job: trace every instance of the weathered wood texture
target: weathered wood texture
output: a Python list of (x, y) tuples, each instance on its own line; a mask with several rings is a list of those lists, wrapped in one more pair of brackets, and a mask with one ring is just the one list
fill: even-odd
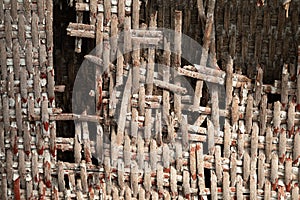
[[(76, 37), (75, 53), (84, 50), (83, 38), (88, 38), (97, 44), (96, 55), (85, 55), (87, 60), (97, 66), (96, 73), (91, 76), (95, 81), (89, 95), (95, 97), (96, 111), (91, 112), (87, 109), (80, 113), (62, 113), (61, 109), (55, 107), (55, 92), (64, 92), (64, 86), (55, 86), (54, 76), (64, 76), (58, 67), (59, 73), (54, 73), (53, 66), (52, 1), (40, 0), (8, 1), (0, 0), (0, 95), (0, 185), (3, 199), (176, 199), (262, 199), (299, 198), (300, 171), (299, 167), (300, 149), (299, 76), (300, 63), (298, 46), (298, 63), (296, 63), (296, 49), (299, 44), (299, 1), (294, 0), (284, 5), (278, 1), (262, 5), (264, 1), (254, 2), (202, 0), (156, 1), (123, 0), (85, 1), (70, 1), (77, 13), (77, 21), (68, 25), (67, 34)], [(204, 47), (196, 55), (201, 55), (187, 64), (182, 58), (191, 44), (185, 44), (180, 36), (188, 33)], [(57, 121), (73, 121), (75, 125), (74, 130), (60, 129), (71, 132), (64, 137), (60, 136)], [(283, 74), (270, 86), (265, 78), (271, 65)], [(176, 34), (170, 36), (157, 29), (161, 25), (174, 29)], [(83, 12), (89, 12), (89, 24), (84, 24)], [(67, 76), (76, 77), (71, 69)], [(125, 29), (124, 37), (116, 37)], [(210, 56), (213, 63), (206, 64)]]
[[(52, 196), (56, 184), (55, 180), (52, 176), (57, 159), (56, 122), (49, 116), (61, 111), (55, 108), (55, 90), (53, 56), (53, 8), (52, 1), (30, 1), (26, 0), (22, 1), (13, 0), (11, 1), (0, 1), (0, 24), (1, 56), (0, 61), (1, 69), (0, 116), (1, 120), (0, 125), (1, 151), (0, 155), (1, 169), (8, 168), (0, 173), (2, 195), (1, 199), (34, 199)], [(42, 177), (40, 173), (43, 172)]]

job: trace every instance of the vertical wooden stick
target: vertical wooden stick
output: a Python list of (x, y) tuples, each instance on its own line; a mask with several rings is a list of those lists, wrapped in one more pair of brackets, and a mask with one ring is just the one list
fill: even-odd
[[(175, 11), (175, 26), (174, 45), (174, 54), (175, 52), (174, 59), (174, 64), (175, 68), (180, 68), (181, 66), (181, 42), (182, 32), (181, 34), (182, 28), (182, 12), (180, 11)], [(176, 116), (180, 121), (181, 119), (181, 96), (178, 94), (174, 94), (174, 109)], [(179, 78), (174, 77), (176, 86), (180, 86), (181, 84)]]

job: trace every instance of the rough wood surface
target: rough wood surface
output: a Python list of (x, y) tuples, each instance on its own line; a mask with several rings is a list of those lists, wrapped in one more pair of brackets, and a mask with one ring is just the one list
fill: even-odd
[[(299, 199), (299, 127), (300, 123), (299, 102), (299, 31), (299, 4), (298, 0), (283, 2), (254, 2), (202, 0), (182, 1), (142, 1), (136, 0), (68, 1), (76, 13), (76, 22), (68, 24), (66, 34), (52, 24), (60, 20), (68, 20), (54, 13), (60, 9), (64, 10), (67, 3), (40, 0), (8, 1), (0, 0), (0, 186), (3, 199), (173, 199)], [(93, 85), (89, 89), (87, 97), (97, 104), (97, 109), (90, 113), (89, 107), (83, 109), (80, 114), (65, 113), (70, 107), (64, 102), (72, 96), (70, 82), (65, 87), (61, 81), (75, 78), (78, 62), (83, 57), (96, 66), (96, 70), (89, 69), (84, 72)], [(75, 37), (75, 54), (71, 51), (55, 52), (71, 46), (64, 40), (65, 34)], [(184, 33), (197, 41), (203, 48), (193, 48), (193, 42), (187, 42)], [(72, 53), (73, 61), (54, 62), (53, 58), (66, 59)], [(175, 29), (175, 34), (168, 34), (159, 27)], [(94, 55), (85, 55), (87, 50), (92, 48), (97, 45)], [(75, 125), (70, 128), (64, 124), (72, 124), (75, 119)], [(57, 39), (62, 39), (62, 43), (57, 44)], [(103, 67), (108, 70), (102, 74)], [(61, 103), (60, 95), (65, 99)]]

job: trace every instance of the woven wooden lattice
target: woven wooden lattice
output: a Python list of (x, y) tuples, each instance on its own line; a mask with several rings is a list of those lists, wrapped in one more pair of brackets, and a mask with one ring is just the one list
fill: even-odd
[[(188, 29), (184, 23), (189, 17), (171, 7), (167, 13), (162, 13), (167, 5), (158, 6), (158, 13), (150, 15), (146, 24), (140, 24), (140, 9), (148, 6), (137, 0), (70, 1), (77, 11), (77, 22), (69, 25), (67, 31), (70, 36), (76, 37), (75, 52), (81, 52), (82, 38), (92, 38), (99, 44), (104, 43), (103, 48), (96, 49), (95, 55), (86, 55), (86, 60), (96, 65), (94, 94), (81, 94), (95, 96), (96, 114), (89, 113), (88, 109), (79, 114), (63, 113), (61, 109), (55, 108), (55, 92), (64, 92), (64, 86), (55, 86), (53, 65), (52, 0), (0, 1), (0, 62), (1, 66), (0, 107), (0, 186), (2, 193), (1, 199), (169, 199), (173, 198), (184, 199), (299, 199), (300, 116), (300, 46), (293, 57), (298, 57), (298, 62), (283, 62), (281, 68), (283, 76), (272, 84), (263, 84), (264, 72), (260, 65), (254, 66), (256, 77), (252, 80), (241, 74), (236, 57), (245, 60), (252, 54), (243, 48), (231, 49), (237, 45), (234, 37), (228, 24), (226, 9), (236, 8), (221, 2), (196, 0), (199, 17), (199, 28), (203, 33), (202, 53), (201, 60), (193, 66), (181, 64), (181, 34)], [(75, 120), (75, 138), (57, 138), (56, 121)], [(171, 26), (177, 33), (170, 39), (156, 28), (164, 23), (158, 18), (168, 14)], [(186, 87), (172, 75), (174, 70), (191, 82), (195, 91), (192, 97), (185, 94)], [(220, 70), (214, 62), (212, 69), (206, 66), (208, 52), (226, 58)], [(122, 55), (115, 41), (108, 38), (124, 30), (124, 45), (130, 53)], [(57, 150), (71, 152), (75, 162), (63, 162), (57, 156)], [(215, 44), (214, 22), (217, 34), (222, 27), (226, 30), (221, 40), (218, 36)], [(215, 21), (213, 16), (226, 14), (224, 24), (220, 29), (220, 17)], [(83, 24), (83, 11), (90, 14), (89, 24)], [(168, 66), (155, 72), (156, 62)], [(226, 37), (232, 38), (227, 56)], [(153, 44), (145, 50), (138, 49), (147, 42)], [(298, 19), (299, 9), (293, 8), (292, 15)], [(91, 124), (96, 124), (96, 132), (88, 132)], [(163, 50), (154, 49), (157, 43), (163, 44)], [(100, 74), (102, 68), (109, 69), (109, 73)], [(252, 43), (243, 38), (242, 45)], [(221, 101), (226, 101), (225, 107), (219, 106)], [(292, 24), (293, 31), (300, 28)], [(209, 82), (211, 91), (205, 89)], [(285, 5), (279, 13), (285, 13)], [(269, 38), (271, 47), (274, 41)], [(239, 31), (241, 22), (237, 21)], [(268, 58), (274, 56), (271, 51)], [(224, 87), (224, 92), (218, 92)], [(287, 51), (284, 45), (283, 52)]]

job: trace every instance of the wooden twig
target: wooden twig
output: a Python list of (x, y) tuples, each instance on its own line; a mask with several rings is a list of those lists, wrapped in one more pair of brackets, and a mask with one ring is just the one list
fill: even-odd
[(216, 77), (204, 74), (203, 74), (196, 72), (190, 71), (182, 68), (178, 68), (177, 71), (180, 74), (178, 75), (182, 75), (197, 79), (213, 83), (218, 83), (216, 84), (224, 85), (224, 78)]
[(288, 66), (286, 63), (283, 67), (282, 73), (281, 90), (281, 103), (284, 109), (288, 102), (288, 85), (287, 87), (289, 75), (288, 70)]
[[(182, 68), (181, 67), (181, 40), (182, 32), (181, 34), (182, 28), (182, 12), (180, 11), (175, 11), (175, 25), (174, 44), (174, 54), (175, 52), (174, 59), (174, 65), (176, 69)], [(180, 121), (181, 119), (181, 96), (178, 94), (174, 94), (174, 108), (175, 114)], [(181, 85), (180, 81), (178, 77), (174, 77), (174, 81), (175, 85), (179, 86)]]

